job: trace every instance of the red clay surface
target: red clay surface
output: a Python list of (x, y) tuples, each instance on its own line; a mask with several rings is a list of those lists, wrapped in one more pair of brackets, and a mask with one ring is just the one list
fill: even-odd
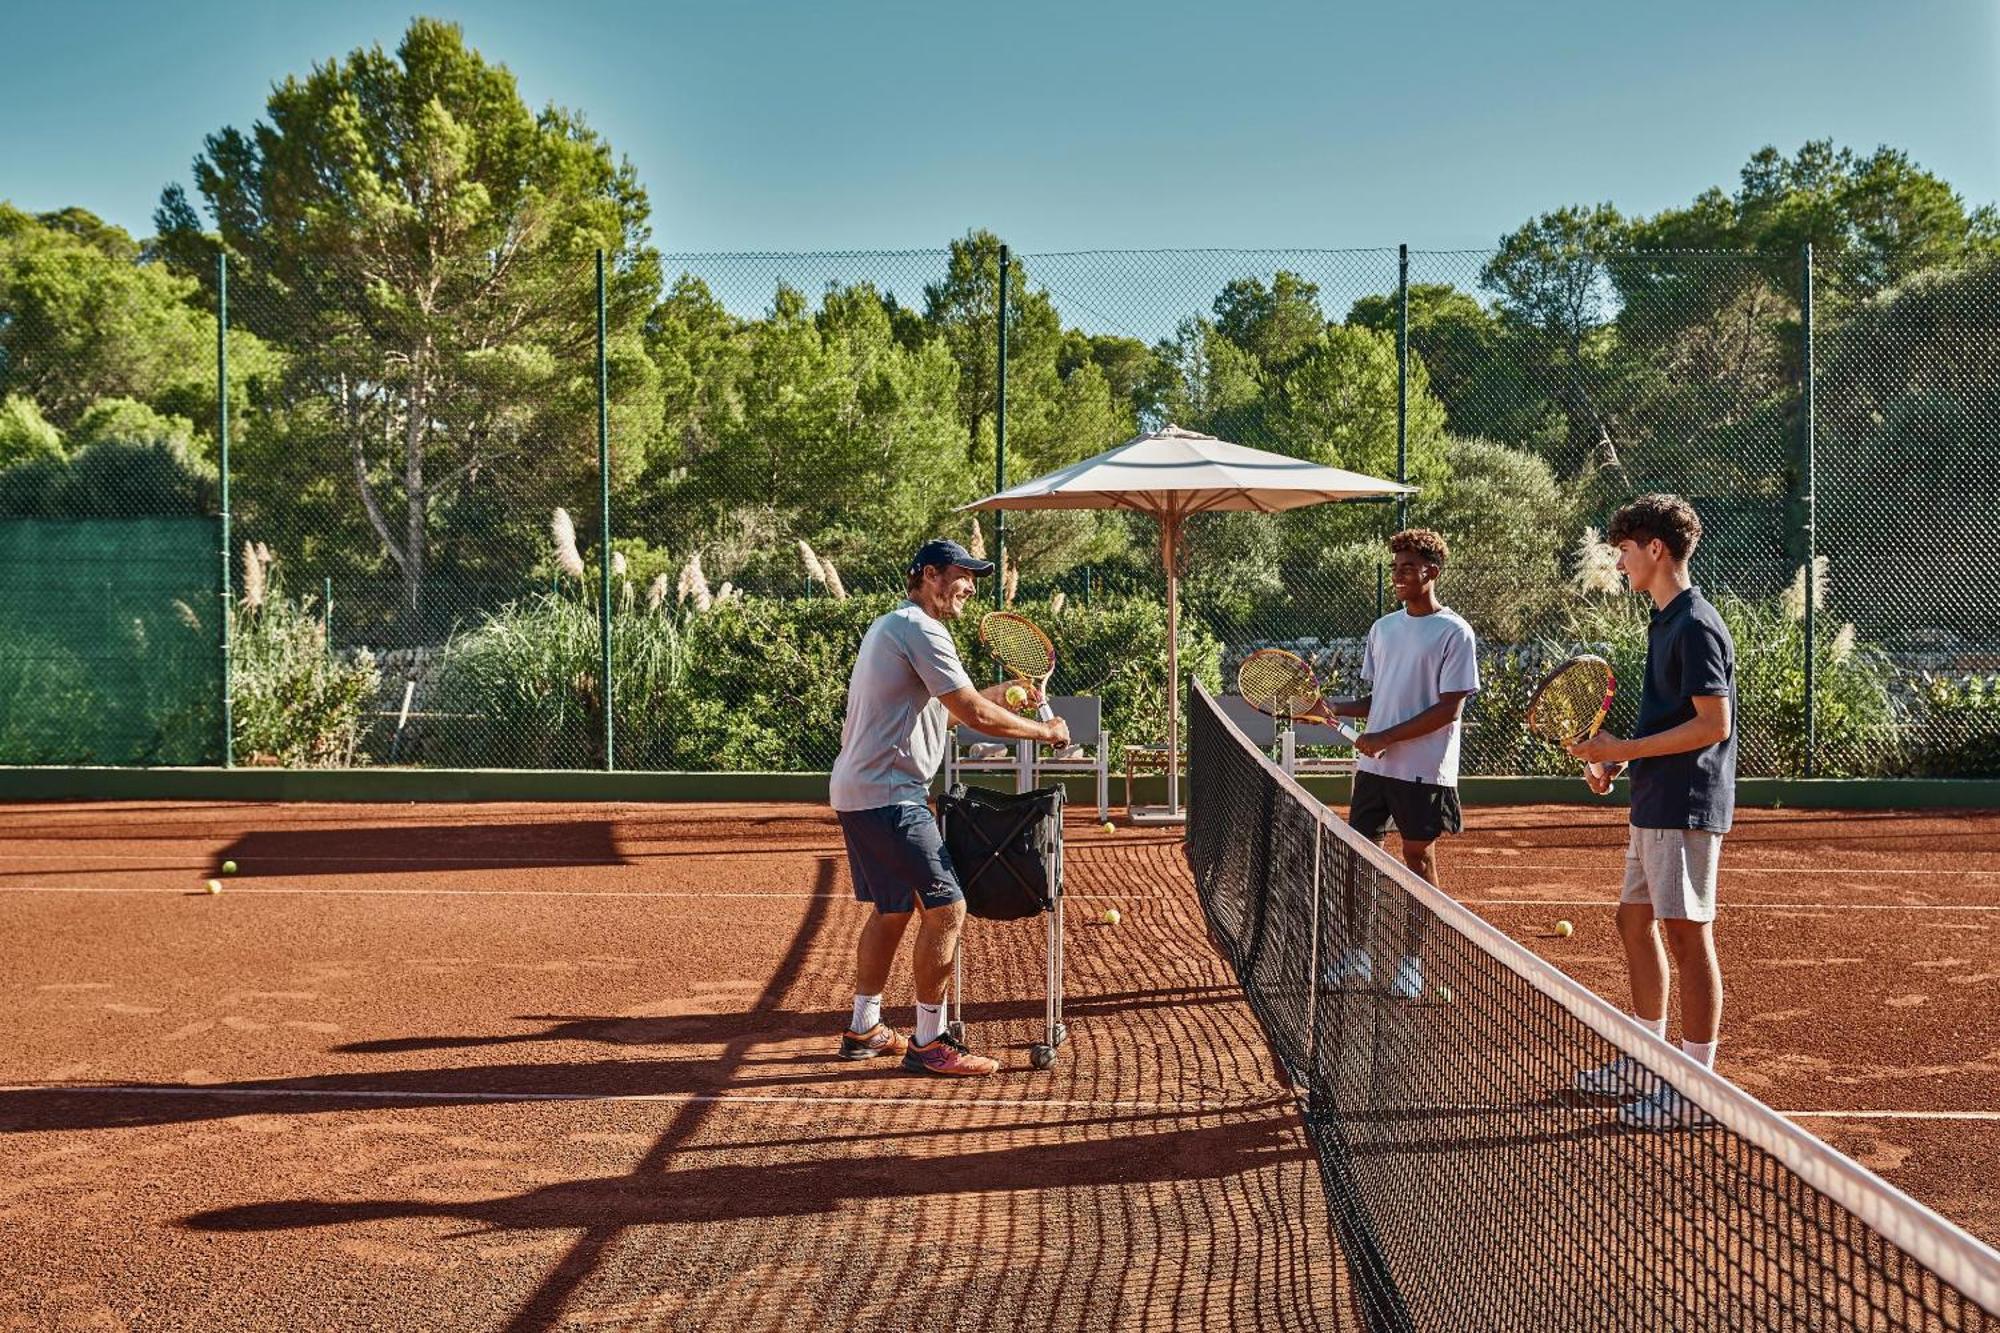
[[(40, 806), (10, 809), (0, 841), (0, 993), (9, 1015), (0, 1114), (0, 1327), (104, 1329), (766, 1329), (1319, 1328), (1339, 1326), (1346, 1302), (1316, 1176), (1289, 1100), (1224, 964), (1208, 950), (1175, 840), (1073, 830), (1068, 963), (1072, 1038), (1053, 1071), (1029, 1069), (1026, 1048), (1041, 1032), (1044, 951), (1040, 922), (981, 927), (968, 944), (968, 1018), (976, 1044), (1006, 1058), (1004, 1075), (974, 1083), (930, 1081), (830, 1058), (850, 1006), (852, 939), (861, 922), (831, 817), (811, 807)], [(219, 898), (198, 891), (226, 858), (242, 866)], [(907, 980), (890, 990), (891, 1018), (909, 1023)], [(1126, 914), (1116, 929), (1084, 924), (1112, 902)]]
[[(1176, 838), (1071, 823), (1068, 1010), (1073, 1039), (1050, 1072), (1026, 1066), (1041, 1025), (1041, 923), (973, 923), (967, 946), (972, 1037), (1008, 1066), (996, 1079), (939, 1084), (828, 1058), (849, 1003), (852, 936), (860, 924), (831, 817), (808, 806), (293, 805), (125, 803), (12, 806), (0, 838), (0, 1329), (75, 1329), (1326, 1328), (1346, 1320), (1344, 1278), (1325, 1232), (1317, 1173), (1251, 1015), (1204, 935)], [(1728, 992), (1720, 1070), (1989, 1242), (2000, 1235), (2000, 843), (2000, 817), (1745, 811), (1723, 857), (1721, 946)], [(1443, 857), (1445, 888), (1600, 992), (1623, 999), (1622, 967), (1609, 920), (1624, 839), (1620, 811), (1478, 808)], [(201, 891), (226, 858), (241, 865), (218, 898)], [(907, 978), (896, 980), (890, 1017), (909, 1022)], [(1088, 924), (1107, 905), (1125, 913), (1117, 928)]]

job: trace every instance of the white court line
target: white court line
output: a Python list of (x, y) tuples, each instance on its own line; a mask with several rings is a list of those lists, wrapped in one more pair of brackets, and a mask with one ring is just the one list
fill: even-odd
[[(457, 1103), (607, 1102), (611, 1103), (718, 1104), (932, 1107), (1033, 1111), (1042, 1109), (1165, 1112), (1194, 1116), (1263, 1110), (1277, 1104), (1276, 1099), (1251, 1102), (1167, 1102), (1072, 1099), (984, 1099), (968, 1102), (929, 1098), (707, 1093), (617, 1094), (541, 1092), (433, 1092), (358, 1089), (350, 1090), (94, 1084), (33, 1083), (0, 1085), (0, 1094), (34, 1092), (206, 1098), (336, 1100)], [(1934, 1111), (1910, 1110), (1780, 1110), (1775, 1113), (1790, 1119), (1835, 1119), (2000, 1122), (2000, 1110)], [(1468, 1105), (1469, 1110), (1492, 1109)]]
[[(1892, 876), (1916, 876), (1930, 878), (1965, 876), (2000, 876), (2000, 868), (1954, 867), (1947, 869), (1925, 869), (1902, 867), (1861, 867), (1817, 866), (1783, 867), (1724, 864), (1718, 870), (1722, 877), (1757, 874), (1797, 876), (1811, 875)], [(1607, 848), (1605, 856), (1593, 860), (1570, 863), (1526, 863), (1464, 849), (1453, 850), (1453, 871), (1481, 869), (1551, 873), (1571, 873), (1579, 871), (1603, 872), (1612, 852), (1622, 852), (1621, 848)]]
[[(591, 890), (359, 888), (266, 886), (240, 879), (231, 882), (245, 886), (237, 897), (284, 895), (303, 896), (408, 896), (427, 897), (472, 896), (577, 898), (688, 899), (762, 899), (782, 901), (821, 899), (856, 901), (851, 893), (803, 893), (780, 890), (768, 892), (694, 891), (613, 891)], [(182, 896), (206, 896), (197, 888), (132, 888), (50, 885), (0, 885), (0, 894), (13, 893)], [(1079, 900), (1142, 901), (1166, 896), (1157, 894), (1115, 893), (1087, 893), (1069, 890), (1064, 897)]]
[[(1908, 904), (1836, 901), (1797, 903), (1730, 899), (1721, 906), (1732, 913), (1748, 910), (1790, 910), (1844, 912), (1862, 910), (2000, 913), (2000, 904)], [(1496, 906), (1548, 906), (1616, 908), (1617, 900), (1559, 898), (1537, 899), (1505, 898), (1460, 898), (1460, 902), (1469, 907)]]
[[(854, 899), (851, 893), (826, 893), (698, 891), (611, 891), (589, 890), (347, 888), (266, 886), (239, 879), (231, 883), (244, 885), (238, 897), (282, 895), (307, 896), (479, 896), (581, 898), (686, 898), (799, 900), (804, 899)], [(205, 896), (197, 888), (128, 888), (49, 885), (0, 885), (0, 893), (54, 893), (174, 896)]]
[(938, 1107), (951, 1109), (1070, 1110), (1110, 1110), (1208, 1115), (1261, 1110), (1282, 1104), (1278, 1097), (1256, 1102), (1192, 1103), (1070, 1099), (983, 1099), (967, 1102), (928, 1098), (706, 1093), (615, 1094), (543, 1092), (434, 1092), (357, 1089), (351, 1090), (95, 1084), (31, 1083), (0, 1086), (0, 1094), (33, 1092), (207, 1098), (343, 1100), (398, 1102), (478, 1103), (592, 1102), (686, 1104), (722, 1104)]
[(1776, 1113), (1794, 1119), (1930, 1120), (1949, 1121), (2000, 1121), (2000, 1111), (1975, 1110), (1971, 1111), (1882, 1111), (1790, 1110)]

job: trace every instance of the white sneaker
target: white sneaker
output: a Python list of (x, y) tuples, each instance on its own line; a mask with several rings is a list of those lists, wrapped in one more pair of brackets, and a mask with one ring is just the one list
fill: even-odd
[(1576, 1091), (1595, 1096), (1623, 1096), (1642, 1091), (1637, 1078), (1641, 1067), (1628, 1056), (1621, 1056), (1606, 1064), (1580, 1072), (1574, 1080)]
[(1690, 1127), (1700, 1120), (1699, 1108), (1671, 1086), (1663, 1086), (1650, 1096), (1620, 1105), (1619, 1120), (1629, 1127), (1657, 1130)]
[(1415, 1000), (1422, 997), (1424, 989), (1422, 962), (1418, 956), (1404, 956), (1389, 987), (1390, 997), (1403, 1000)]
[(1374, 971), (1372, 956), (1364, 949), (1350, 948), (1342, 952), (1340, 957), (1326, 968), (1323, 974), (1323, 984), (1330, 989), (1357, 989), (1365, 987), (1372, 982)]

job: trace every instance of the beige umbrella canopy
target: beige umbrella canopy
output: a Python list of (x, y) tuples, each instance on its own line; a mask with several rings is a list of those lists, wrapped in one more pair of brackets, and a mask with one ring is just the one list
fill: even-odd
[(1179, 556), (1183, 526), (1190, 515), (1214, 511), (1277, 512), (1326, 502), (1385, 499), (1413, 492), (1413, 487), (1235, 444), (1171, 425), (1142, 434), (1110, 450), (967, 505), (965, 509), (1119, 509), (1150, 514), (1160, 522), (1162, 560), (1167, 580), (1168, 666), (1172, 705), (1168, 710), (1168, 820), (1180, 819), (1178, 757), (1179, 690), (1177, 645)]

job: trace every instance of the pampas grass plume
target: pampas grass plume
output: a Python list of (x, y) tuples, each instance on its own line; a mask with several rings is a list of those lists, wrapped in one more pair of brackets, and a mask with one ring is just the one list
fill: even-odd
[(558, 564), (564, 574), (580, 581), (585, 577), (586, 569), (577, 545), (576, 531), (571, 517), (565, 508), (558, 506), (552, 513), (551, 532)]

